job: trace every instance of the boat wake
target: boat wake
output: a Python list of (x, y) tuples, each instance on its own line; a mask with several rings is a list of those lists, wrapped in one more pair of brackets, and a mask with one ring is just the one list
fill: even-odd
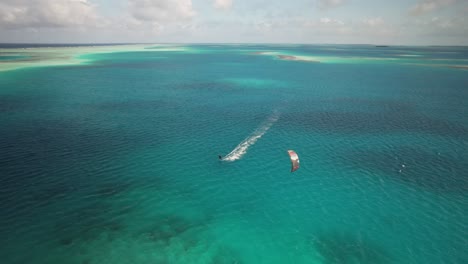
[(256, 143), (256, 141), (262, 137), (279, 118), (279, 114), (276, 110), (268, 119), (261, 124), (259, 128), (258, 128), (245, 139), (240, 143), (228, 154), (221, 159), (224, 161), (234, 161), (239, 159), (245, 154), (246, 154), (249, 147)]

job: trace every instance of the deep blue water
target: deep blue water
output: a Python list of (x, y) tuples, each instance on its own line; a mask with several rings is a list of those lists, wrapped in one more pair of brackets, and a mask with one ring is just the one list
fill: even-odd
[[(468, 151), (468, 70), (445, 65), (467, 65), (468, 49), (461, 47), (396, 47), (380, 48), (362, 45), (295, 46), (277, 45), (192, 45), (185, 52), (153, 51), (87, 55), (94, 63), (73, 66), (30, 68), (0, 72), (0, 263), (386, 263), (468, 263)], [(321, 63), (281, 60), (274, 56), (254, 54), (260, 51), (274, 51), (279, 53), (341, 58), (339, 62)], [(301, 169), (291, 174), (287, 149), (295, 149), (301, 160)], [(234, 149), (233, 160), (218, 161), (218, 154), (227, 155)], [(376, 62), (360, 61), (362, 57), (374, 58)], [(419, 57), (402, 58), (400, 54)]]

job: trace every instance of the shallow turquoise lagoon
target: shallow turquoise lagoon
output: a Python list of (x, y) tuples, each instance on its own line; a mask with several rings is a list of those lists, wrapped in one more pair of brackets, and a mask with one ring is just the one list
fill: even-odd
[[(86, 55), (87, 65), (25, 68), (0, 73), (0, 263), (77, 263), (81, 264), (158, 263), (468, 263), (468, 88), (468, 71), (459, 65), (467, 65), (468, 52), (466, 48), (436, 47), (398, 47), (380, 48), (371, 46), (311, 45), (192, 45), (181, 51), (161, 51), (156, 48), (142, 52), (119, 52)], [(302, 168), (291, 174), (287, 149), (294, 149), (299, 155)], [(279, 54), (318, 58), (320, 62), (280, 58)]]

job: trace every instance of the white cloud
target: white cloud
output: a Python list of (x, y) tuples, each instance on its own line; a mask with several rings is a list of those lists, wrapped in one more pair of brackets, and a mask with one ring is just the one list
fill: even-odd
[(322, 24), (333, 25), (344, 25), (344, 22), (340, 20), (335, 19), (331, 19), (327, 17), (322, 17), (324, 18), (320, 18), (319, 22)]
[(391, 43), (395, 41), (394, 38), (397, 38), (400, 34), (400, 29), (394, 25), (385, 21), (382, 17), (372, 17), (366, 18), (360, 20), (356, 25), (356, 36), (364, 36), (371, 37), (371, 42), (377, 43), (381, 42), (382, 43)]
[(45, 28), (68, 27), (99, 27), (106, 23), (97, 13), (96, 6), (86, 0), (3, 0), (0, 4), (0, 27), (13, 29), (18, 28)]
[(129, 11), (132, 17), (137, 20), (141, 21), (162, 23), (163, 22), (169, 22), (185, 20), (189, 19), (195, 16), (195, 12), (192, 7), (192, 0), (129, 0)]
[(303, 25), (303, 29), (309, 37), (311, 42), (315, 42), (315, 39), (319, 39), (323, 42), (330, 43), (373, 43), (371, 44), (394, 43), (396, 39), (398, 42), (399, 31), (394, 25), (386, 23), (382, 17), (373, 17), (357, 19), (347, 19), (327, 17), (323, 17), (319, 19), (306, 19)]
[(327, 9), (334, 8), (340, 6), (344, 4), (346, 0), (317, 0), (317, 6), (321, 9)]
[(432, 31), (437, 30), (441, 30), (456, 29), (461, 32), (462, 32), (464, 27), (464, 31), (468, 31), (467, 22), (464, 18), (450, 17), (442, 17), (434, 16), (434, 17), (419, 19), (414, 22), (414, 26), (417, 26), (419, 29), (424, 30), (430, 30)]
[(324, 36), (332, 38), (340, 38), (338, 37), (352, 34), (353, 30), (352, 24), (350, 24), (340, 19), (331, 18), (327, 17), (323, 17), (319, 19), (304, 19), (302, 27), (305, 32), (311, 36)]
[(233, 1), (231, 0), (215, 0), (214, 3), (214, 7), (218, 9), (229, 10), (232, 6)]
[[(439, 45), (466, 45), (468, 42), (468, 20), (463, 16), (452, 16), (443, 15), (439, 16), (428, 16), (418, 17), (413, 20), (408, 21), (404, 26), (404, 30), (408, 38), (412, 38), (420, 43), (425, 44), (429, 43)], [(421, 41), (422, 38), (425, 42)]]
[(368, 26), (373, 27), (383, 26), (385, 22), (384, 21), (381, 17), (377, 17), (373, 18), (366, 18), (362, 20), (363, 24)]
[[(250, 1), (218, 0), (206, 0), (204, 5), (193, 0), (27, 0), (0, 0), (0, 39), (6, 42), (52, 42), (57, 41), (66, 42), (255, 42), (338, 43), (411, 43), (424, 44), (439, 43), (466, 44), (468, 40), (468, 19), (465, 14), (468, 10), (468, 0), (413, 0), (414, 6), (405, 13), (388, 13), (386, 8), (372, 15), (368, 6), (363, 6), (357, 12), (354, 8), (346, 11), (348, 0), (304, 0), (318, 8), (318, 16), (307, 9), (303, 10), (293, 1), (285, 5), (275, 1), (266, 0)], [(221, 10), (230, 10), (235, 7), (238, 12), (231, 12), (227, 15), (219, 14)], [(199, 15), (194, 9), (200, 4)]]
[(417, 16), (426, 14), (441, 9), (454, 3), (455, 3), (456, 0), (423, 0), (423, 1), (412, 7), (409, 11), (411, 15)]
[(128, 4), (124, 14), (115, 23), (114, 27), (126, 29), (131, 32), (137, 32), (147, 38), (152, 38), (156, 36), (171, 35), (171, 34), (184, 36), (187, 37), (186, 34), (193, 30), (191, 24), (192, 19), (196, 14), (192, 6), (192, 0), (128, 0)]

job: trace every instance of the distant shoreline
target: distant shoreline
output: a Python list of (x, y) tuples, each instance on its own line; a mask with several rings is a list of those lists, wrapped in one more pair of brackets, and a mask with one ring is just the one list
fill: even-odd
[(174, 42), (175, 43), (164, 42), (158, 43), (160, 42), (125, 43), (120, 43), (0, 43), (0, 48), (23, 48), (56, 47), (78, 47), (101, 46), (135, 45), (227, 45), (225, 46), (234, 45), (265, 45), (276, 46), (289, 45), (312, 46), (360, 46), (379, 47), (377, 48), (386, 47), (416, 47), (439, 48), (448, 48), (452, 47), (457, 48), (468, 48), (468, 45), (409, 45), (371, 44), (347, 44), (325, 43), (202, 43), (204, 42), (196, 43)]
[(31, 48), (57, 48), (78, 47), (83, 47), (104, 46), (112, 46), (133, 45), (140, 45), (142, 44), (132, 43), (109, 43), (107, 44), (103, 43), (95, 44), (91, 43), (87, 44), (74, 44), (72, 43), (64, 44), (42, 43), (0, 43), (0, 49), (17, 49), (26, 48), (24, 49)]

